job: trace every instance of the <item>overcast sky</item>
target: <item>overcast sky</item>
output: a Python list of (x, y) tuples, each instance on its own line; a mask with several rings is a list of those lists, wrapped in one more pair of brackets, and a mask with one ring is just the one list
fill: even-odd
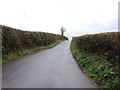
[(0, 24), (24, 30), (33, 31), (40, 31), (53, 33), (58, 34), (60, 34), (60, 28), (63, 26), (66, 30), (65, 35), (70, 37), (75, 36), (92, 33), (107, 32), (113, 31), (117, 31), (118, 23), (118, 1), (120, 1), (120, 0), (0, 0)]

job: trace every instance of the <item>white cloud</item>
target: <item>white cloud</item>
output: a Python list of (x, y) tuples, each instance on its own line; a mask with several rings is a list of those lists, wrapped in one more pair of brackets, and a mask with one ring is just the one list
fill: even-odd
[(117, 29), (118, 7), (118, 1), (120, 0), (0, 0), (1, 5), (0, 6), (0, 12), (1, 10), (0, 17), (0, 24), (22, 29), (24, 30), (37, 31), (42, 31), (54, 33), (59, 33), (60, 35), (60, 27), (64, 26), (66, 29), (66, 35), (71, 36), (84, 34), (91, 33), (101, 32), (112, 31), (115, 29)]

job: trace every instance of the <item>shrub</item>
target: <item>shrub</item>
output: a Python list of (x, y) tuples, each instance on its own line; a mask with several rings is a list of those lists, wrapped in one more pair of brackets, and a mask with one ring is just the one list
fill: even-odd
[[(79, 38), (75, 37), (74, 37), (71, 43), (71, 50), (74, 57), (83, 71), (90, 77), (95, 80), (98, 85), (102, 85), (102, 87), (109, 89), (113, 90), (111, 89), (119, 90), (120, 88), (120, 74), (119, 69), (116, 65), (112, 66), (111, 65), (108, 61), (108, 60), (100, 58), (96, 58), (99, 56), (94, 53), (89, 53), (84, 50), (85, 51), (81, 50), (80, 46), (79, 48), (77, 47), (82, 45), (83, 44), (78, 45), (78, 42)], [(82, 38), (83, 40), (84, 42), (84, 38)], [(83, 45), (85, 45), (84, 43)]]
[(98, 34), (86, 35), (78, 37), (75, 38), (77, 45), (78, 48), (83, 51), (90, 53), (97, 54), (99, 56), (101, 55), (102, 56), (114, 65), (116, 65), (120, 64), (120, 53), (119, 55), (120, 51), (120, 32), (109, 32), (107, 33), (102, 33)]
[(49, 45), (53, 43), (58, 40), (62, 39), (63, 40), (67, 40), (67, 37), (59, 35), (49, 33), (41, 32), (36, 32), (24, 31), (17, 29), (11, 28), (6, 26), (2, 26), (2, 37), (3, 35), (2, 42), (2, 51), (3, 55), (10, 54), (8, 53), (14, 52), (19, 50), (33, 48), (39, 46), (44, 46)]

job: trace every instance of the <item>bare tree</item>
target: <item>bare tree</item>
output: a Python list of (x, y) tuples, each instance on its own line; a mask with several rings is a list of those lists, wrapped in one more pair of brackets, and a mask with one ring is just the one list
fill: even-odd
[(65, 31), (66, 31), (64, 27), (62, 27), (61, 30), (61, 35), (63, 36)]

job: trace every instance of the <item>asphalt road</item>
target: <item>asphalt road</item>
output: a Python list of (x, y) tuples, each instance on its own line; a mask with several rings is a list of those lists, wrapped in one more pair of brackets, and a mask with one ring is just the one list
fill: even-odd
[(51, 49), (44, 50), (34, 54), (25, 56), (18, 59), (10, 63), (3, 65), (3, 88), (97, 88), (98, 86), (89, 78), (80, 70), (76, 62), (73, 58), (69, 49), (70, 43), (69, 41), (64, 41), (66, 42), (63, 42), (57, 46)]

